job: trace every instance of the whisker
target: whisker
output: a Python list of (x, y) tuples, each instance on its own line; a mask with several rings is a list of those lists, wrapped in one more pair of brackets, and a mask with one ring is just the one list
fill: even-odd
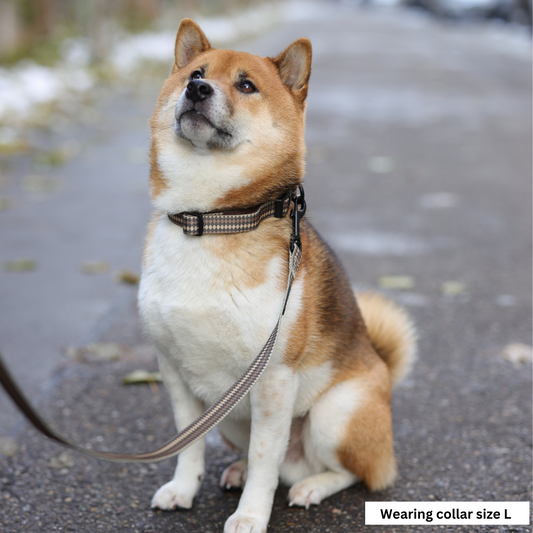
[(153, 132), (159, 132), (174, 128), (174, 125), (172, 124), (173, 125), (165, 126), (153, 129)]

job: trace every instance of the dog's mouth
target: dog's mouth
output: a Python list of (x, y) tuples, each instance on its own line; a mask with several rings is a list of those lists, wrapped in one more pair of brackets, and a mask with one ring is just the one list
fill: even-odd
[(211, 128), (221, 135), (229, 138), (233, 135), (225, 129), (215, 125), (207, 116), (197, 109), (194, 108), (189, 110), (184, 111), (179, 117), (178, 121), (180, 125), (182, 130), (184, 125), (189, 128), (198, 129), (207, 126)]

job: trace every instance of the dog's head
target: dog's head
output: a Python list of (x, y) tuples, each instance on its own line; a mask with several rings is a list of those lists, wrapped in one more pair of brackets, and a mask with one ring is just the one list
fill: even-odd
[(171, 75), (164, 84), (152, 119), (151, 188), (155, 205), (167, 211), (192, 210), (204, 211), (219, 208), (233, 208), (247, 206), (274, 197), (301, 181), (304, 169), (304, 125), (305, 103), (311, 66), (311, 44), (306, 38), (298, 39), (276, 58), (265, 58), (242, 52), (213, 49), (200, 28), (191, 19), (184, 19), (178, 31), (175, 48), (175, 61)]

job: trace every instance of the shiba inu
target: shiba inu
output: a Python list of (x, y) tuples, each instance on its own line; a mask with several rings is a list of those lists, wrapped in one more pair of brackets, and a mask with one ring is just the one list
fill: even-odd
[[(305, 153), (304, 136), (305, 105), (311, 68), (311, 42), (299, 38), (275, 58), (264, 58), (241, 52), (213, 49), (198, 25), (185, 18), (178, 29), (172, 73), (163, 86), (151, 122), (152, 135), (150, 188), (155, 212), (147, 236), (139, 294), (139, 309), (146, 329), (157, 347), (162, 375), (171, 398), (176, 424), (180, 430), (194, 421), (240, 377), (263, 346), (279, 316), (288, 272), (287, 258), (292, 229), (290, 215), (265, 218), (254, 231), (218, 234), (187, 234), (171, 219), (179, 214), (222, 213), (244, 213), (281, 196), (303, 183)], [(225, 524), (225, 533), (266, 532), (274, 495), (280, 479), (290, 486), (289, 505), (308, 507), (361, 480), (373, 491), (392, 485), (396, 475), (390, 408), (391, 386), (406, 376), (415, 355), (415, 330), (406, 312), (381, 296), (368, 294), (355, 298), (346, 274), (333, 253), (304, 218), (301, 225), (302, 257), (272, 359), (254, 388), (218, 427), (223, 439), (247, 455), (224, 470), (220, 483), (223, 488), (243, 488), (238, 508)], [(191, 508), (204, 473), (205, 442), (203, 438), (179, 455), (174, 478), (157, 490), (151, 506), (162, 509)]]

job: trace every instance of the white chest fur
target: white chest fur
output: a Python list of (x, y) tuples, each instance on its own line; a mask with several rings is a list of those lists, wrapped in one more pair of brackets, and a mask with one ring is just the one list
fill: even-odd
[[(148, 260), (143, 272), (139, 292), (139, 307), (144, 324), (162, 356), (178, 368), (194, 394), (208, 404), (213, 403), (239, 378), (262, 348), (274, 327), (280, 312), (284, 294), (284, 279), (288, 257), (274, 256), (269, 259), (262, 282), (253, 286), (244, 286), (238, 281), (242, 279), (242, 263), (232, 260), (232, 254), (213, 253), (208, 239), (220, 239), (221, 236), (192, 237), (184, 235), (181, 229), (169, 222), (166, 216), (162, 214), (147, 249)], [(287, 333), (298, 314), (301, 304), (302, 284), (300, 280), (294, 284), (276, 349), (272, 357), (271, 365), (280, 364), (287, 344)]]

